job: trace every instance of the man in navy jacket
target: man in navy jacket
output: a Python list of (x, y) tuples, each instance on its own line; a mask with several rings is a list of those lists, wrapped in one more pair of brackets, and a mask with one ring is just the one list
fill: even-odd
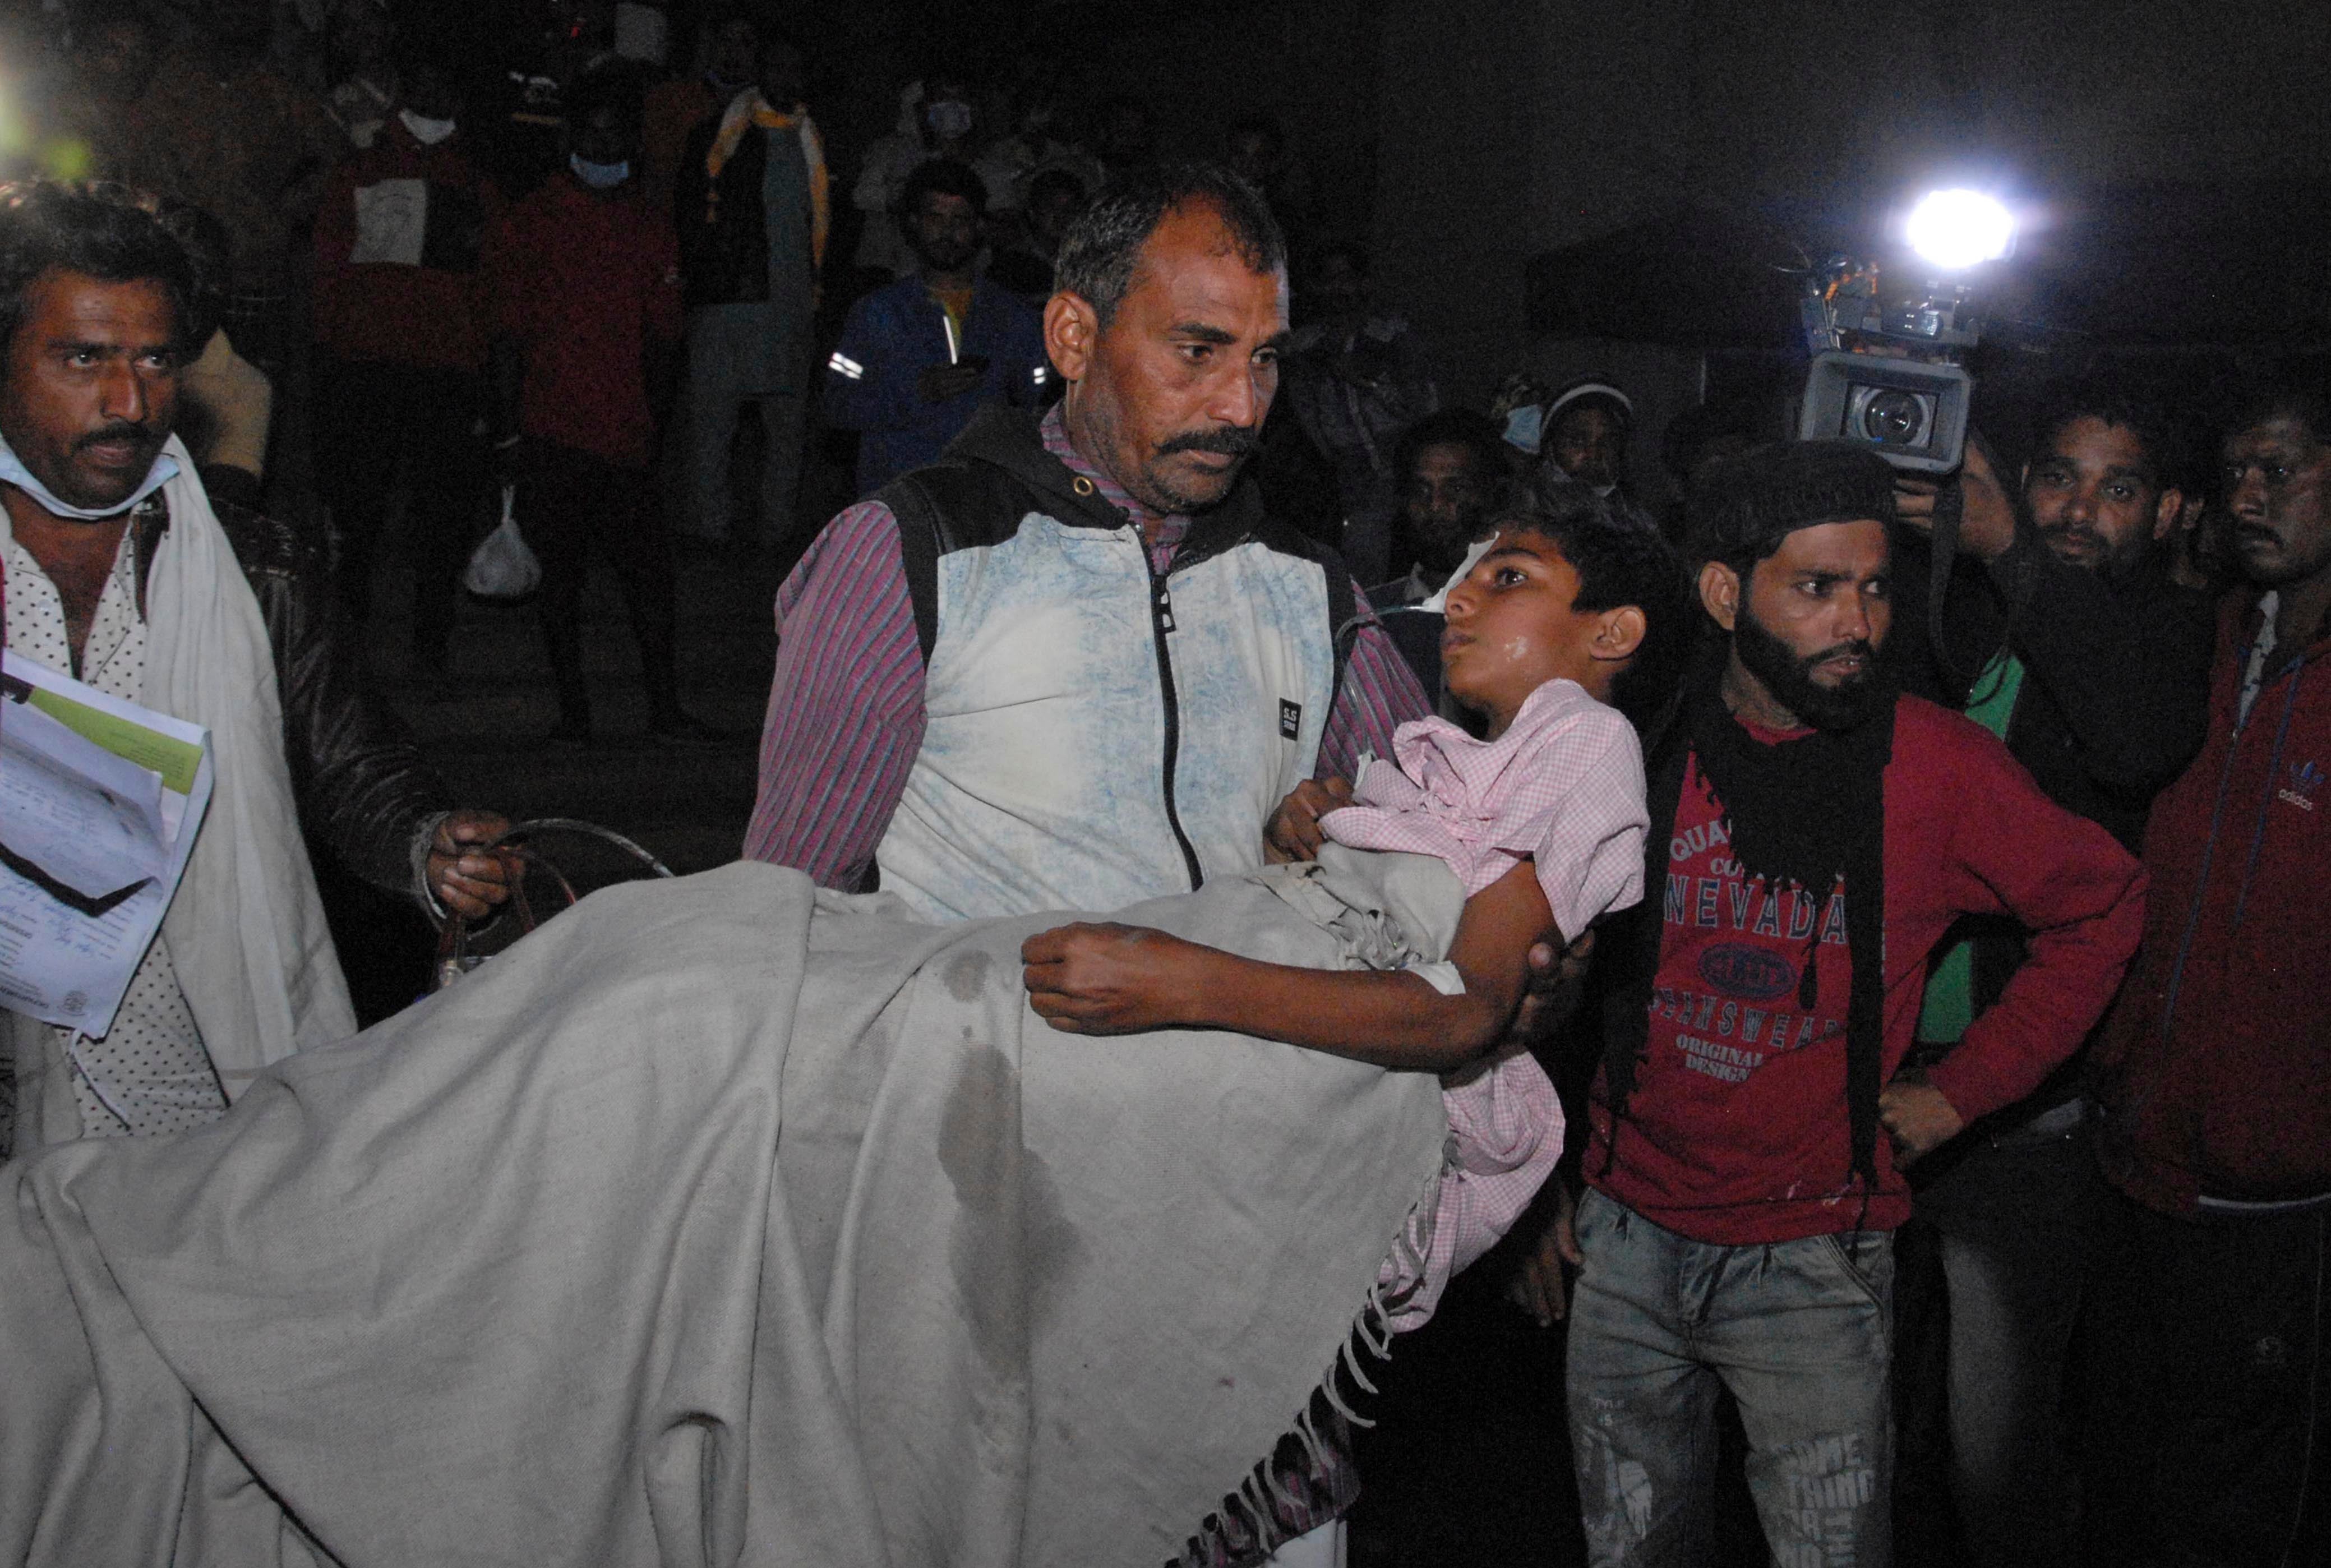
[(907, 242), (920, 262), (918, 272), (869, 294), (853, 304), (826, 371), (826, 409), (833, 424), (862, 432), (857, 475), (859, 495), (869, 494), (900, 473), (932, 463), (981, 406), (993, 404), (1035, 407), (1050, 376), (1038, 314), (1029, 304), (975, 271), (985, 201), (985, 184), (968, 165), (934, 158), (912, 171), (903, 190), (899, 217)]

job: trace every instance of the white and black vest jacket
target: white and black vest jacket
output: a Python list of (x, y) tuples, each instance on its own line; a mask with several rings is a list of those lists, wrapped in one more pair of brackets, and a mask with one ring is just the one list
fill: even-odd
[(1154, 575), (1136, 522), (1044, 449), (1032, 416), (1001, 408), (985, 411), (936, 464), (899, 478), (877, 494), (897, 518), (926, 673), (927, 729), (899, 804), (877, 850), (880, 883), (928, 919), (949, 919), (1051, 910), (1108, 911), (1260, 865), (1263, 826), (1282, 797), (1312, 773), (1356, 619), (1352, 581), (1333, 553), (1266, 517), (1251, 481), (1194, 522), (1165, 575)]

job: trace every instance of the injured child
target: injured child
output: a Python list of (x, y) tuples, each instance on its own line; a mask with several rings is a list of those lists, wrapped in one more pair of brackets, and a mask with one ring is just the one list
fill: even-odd
[(65, 1144), (0, 1169), (0, 1561), (28, 1563), (756, 1563), (975, 1568), (1164, 1563), (1292, 1427), (1353, 1335), (1422, 1322), (1445, 1278), (1508, 1226), (1560, 1153), (1559, 1112), (1527, 1055), (1501, 1056), (1537, 940), (1560, 941), (1641, 896), (1643, 779), (1633, 732), (1603, 700), (1675, 603), (1673, 558), (1589, 506), (1513, 518), (1450, 592), (1449, 689), (1487, 721), (1486, 739), (1422, 720), (1322, 820), (1319, 854), (1065, 927), (1055, 915), (923, 926), (885, 896), (822, 893), (798, 873), (757, 863), (596, 894), (461, 984), (354, 1038), (271, 1067), (220, 1123), (168, 1137)]

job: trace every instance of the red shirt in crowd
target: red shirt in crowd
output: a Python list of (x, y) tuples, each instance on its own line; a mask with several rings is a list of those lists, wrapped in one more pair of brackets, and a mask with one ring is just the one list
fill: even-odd
[(2239, 717), (2239, 695), (2262, 618), (2238, 595), (2223, 612), (2205, 746), (2186, 774), (2155, 802), (2144, 845), (2145, 863), (2155, 880), (2143, 955), (2098, 1047), (2094, 1063), (2106, 1115), (2098, 1146), (2106, 1174), (2134, 1198), (2166, 1213), (2193, 1212), (2205, 1196), (2235, 1202), (2288, 1202), (2331, 1194), (2331, 626), (2302, 648), (2276, 649), (2264, 662), (2259, 691), (2246, 720)]
[[(1855, 1229), (1890, 1230), (1909, 1217), (1911, 1199), (1881, 1130), (1876, 1152), (1878, 1187), (1866, 1204), (1851, 1168), (1845, 1034), (1851, 966), (1842, 885), (1820, 899), (1745, 879), (1727, 851), (1722, 812), (1691, 759), (1670, 840), (1664, 899), (1664, 927), (1647, 1050), (1611, 1162), (1612, 1117), (1599, 1077), (1591, 1101), (1587, 1177), (1599, 1190), (1663, 1227), (1701, 1242), (1748, 1246)], [(2144, 923), (2145, 874), (2102, 828), (2050, 803), (1997, 739), (1964, 717), (1907, 696), (1898, 701), (1892, 758), (1884, 773), (1884, 984), (1881, 1078), (1891, 1078), (1911, 1048), (1931, 950), (1961, 914), (2011, 915), (2032, 931), (2028, 961), (1929, 1079), (1967, 1121), (2026, 1096), (2076, 1048), (2111, 1000)], [(1810, 949), (1817, 972), (1815, 1007), (1799, 1006), (1801, 967)], [(1790, 737), (1750, 726), (1750, 734), (1768, 744)]]
[(468, 160), (461, 134), (425, 147), (393, 116), (372, 145), (338, 167), (329, 184), (315, 224), (315, 338), (319, 348), (346, 360), (471, 371), (483, 369), (493, 322), (482, 258), (487, 235), (503, 215), (506, 204), (497, 185)]
[(610, 197), (595, 193), (562, 171), (511, 210), (489, 243), (487, 261), (499, 329), (523, 351), (525, 367), (519, 417), (520, 434), (641, 469), (651, 462), (655, 432), (646, 388), (646, 359), (651, 345), (674, 342), (680, 332), (680, 293), (676, 235), (669, 224), (657, 222), (628, 185)]

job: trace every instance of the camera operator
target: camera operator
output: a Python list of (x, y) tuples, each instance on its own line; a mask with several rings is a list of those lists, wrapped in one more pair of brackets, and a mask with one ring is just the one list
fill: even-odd
[[(2166, 545), (2184, 508), (2173, 428), (2158, 411), (2111, 384), (2060, 385), (2044, 394), (2019, 482), (2020, 511), (1979, 440), (1971, 440), (1960, 480), (1962, 565), (1943, 603), (1939, 636), (1896, 636), (1903, 685), (1935, 695), (2001, 736), (2050, 798), (2138, 849), (2151, 800), (2193, 759), (2203, 738), (2212, 629), (2208, 598), (2170, 580)], [(1990, 1116), (1919, 1165), (1917, 1217), (1927, 1230), (1926, 1297), (1948, 1291), (1947, 1410), (1952, 1487), (1972, 1563), (2072, 1562), (2078, 1497), (2060, 1419), (2066, 1354), (2106, 1196), (2094, 1161), (2077, 1056), (2030, 1098)], [(1971, 923), (1934, 966), (1919, 1025), (1920, 1060), (1944, 1058), (2022, 961), (2024, 934), (2009, 921)], [(1906, 1440), (1937, 1391), (1918, 1383), (1921, 1323), (1915, 1232), (1905, 1238), (1903, 1353)], [(1913, 623), (1927, 619), (1928, 548), (1903, 539), (1898, 608)], [(1897, 487), (1902, 520), (1922, 535), (1932, 531), (1937, 486), (1905, 479)]]

